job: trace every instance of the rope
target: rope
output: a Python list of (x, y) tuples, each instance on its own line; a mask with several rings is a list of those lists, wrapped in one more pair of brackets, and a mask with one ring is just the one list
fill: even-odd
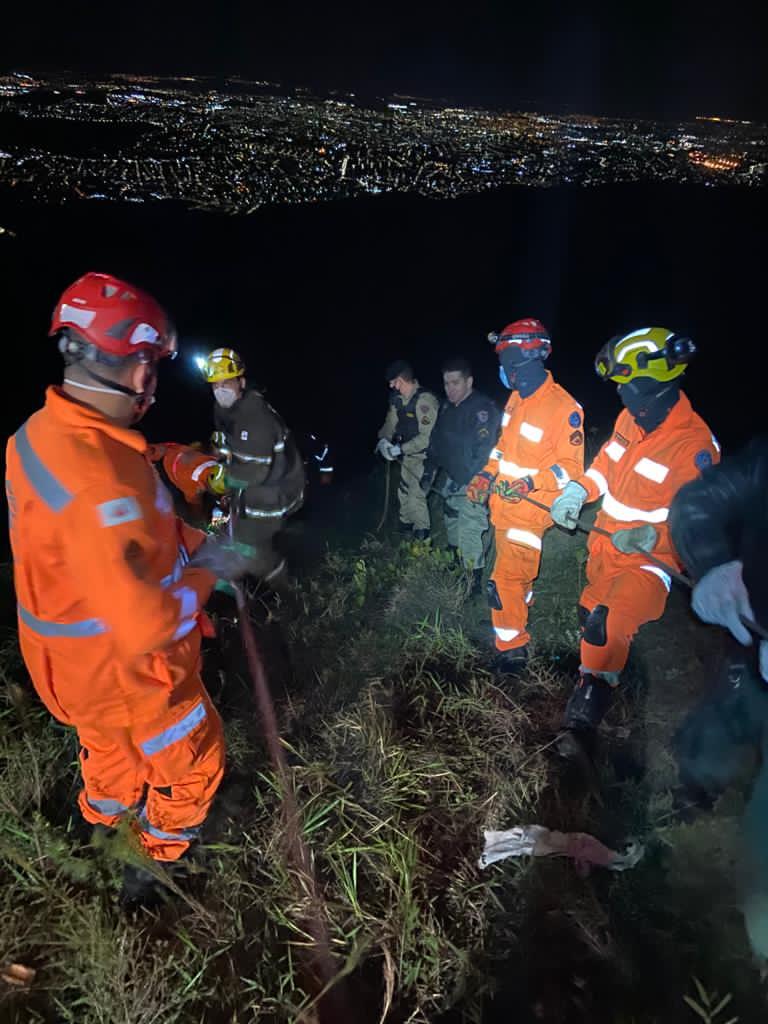
[(390, 487), (390, 480), (391, 462), (387, 461), (385, 469), (385, 488), (383, 508), (381, 518), (376, 528), (376, 533), (380, 532), (387, 517), (389, 509)]

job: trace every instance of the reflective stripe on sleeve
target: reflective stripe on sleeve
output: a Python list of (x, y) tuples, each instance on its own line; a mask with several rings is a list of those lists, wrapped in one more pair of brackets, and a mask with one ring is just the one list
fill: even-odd
[(61, 512), (71, 501), (73, 496), (44, 464), (35, 452), (30, 443), (27, 434), (26, 423), (14, 435), (16, 450), (19, 456), (22, 468), (29, 482), (40, 498), (55, 512)]
[(618, 462), (625, 453), (627, 449), (616, 441), (614, 440), (605, 446), (604, 451), (607, 456), (614, 462)]
[(141, 743), (140, 748), (146, 756), (153, 756), (186, 736), (208, 716), (203, 702), (199, 702), (178, 722), (164, 730), (155, 736)]
[(531, 531), (522, 530), (515, 528), (509, 528), (506, 532), (505, 536), (507, 540), (525, 545), (538, 550), (542, 550), (542, 542), (540, 537)]
[(501, 627), (494, 627), (494, 631), (501, 642), (508, 642), (516, 638), (520, 633), (520, 631), (516, 629), (505, 628)]
[(642, 457), (633, 468), (634, 472), (656, 483), (663, 483), (669, 472), (669, 467), (665, 466), (646, 457)]
[(18, 612), (20, 620), (31, 630), (41, 636), (51, 638), (79, 638), (96, 636), (107, 632), (108, 628), (100, 619), (92, 618), (69, 623), (64, 623), (41, 619), (34, 615), (22, 606), (18, 604)]
[(265, 465), (269, 465), (273, 460), (272, 454), (265, 456), (260, 456), (250, 455), (233, 450), (232, 453), (233, 457), (239, 461), (246, 463), (251, 463)]
[(591, 468), (586, 471), (585, 476), (590, 478), (597, 484), (600, 495), (605, 495), (608, 489), (607, 479), (596, 468)]
[(520, 434), (529, 440), (535, 443), (539, 443), (542, 439), (544, 435), (543, 429), (523, 421), (520, 426)]
[(602, 510), (617, 521), (628, 522), (639, 521), (657, 524), (667, 521), (669, 513), (669, 507), (662, 507), (650, 510), (644, 510), (627, 506), (615, 499), (607, 490), (603, 500)]
[(192, 481), (197, 482), (204, 471), (209, 468), (217, 466), (220, 464), (215, 460), (207, 460), (195, 468), (192, 473), (191, 476)]
[(645, 571), (652, 573), (658, 577), (663, 583), (668, 593), (671, 589), (671, 579), (669, 574), (656, 565), (643, 565), (639, 567)]

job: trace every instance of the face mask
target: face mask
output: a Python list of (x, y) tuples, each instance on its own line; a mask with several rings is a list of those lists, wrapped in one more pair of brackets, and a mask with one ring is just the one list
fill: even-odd
[(535, 392), (546, 380), (546, 371), (542, 360), (537, 357), (530, 358), (514, 347), (509, 347), (500, 354), (500, 361), (499, 376), (505, 387), (519, 392), (522, 397), (527, 397)]
[(647, 377), (641, 377), (626, 384), (619, 385), (617, 389), (622, 402), (638, 425), (646, 432), (650, 432), (658, 427), (665, 419), (679, 398), (679, 385), (676, 381), (668, 382), (660, 382)]
[(214, 397), (216, 402), (223, 408), (230, 408), (235, 404), (239, 397), (237, 393), (227, 388), (214, 388)]

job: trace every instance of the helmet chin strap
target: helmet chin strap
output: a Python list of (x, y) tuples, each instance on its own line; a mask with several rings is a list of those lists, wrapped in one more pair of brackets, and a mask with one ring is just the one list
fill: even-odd
[(145, 391), (139, 392), (99, 374), (81, 363), (80, 368), (92, 379), (98, 382), (99, 386), (90, 385), (77, 381), (65, 376), (64, 381), (71, 386), (92, 392), (112, 394), (124, 397), (130, 397), (137, 403), (147, 408), (155, 402), (154, 396), (150, 399), (145, 399)]

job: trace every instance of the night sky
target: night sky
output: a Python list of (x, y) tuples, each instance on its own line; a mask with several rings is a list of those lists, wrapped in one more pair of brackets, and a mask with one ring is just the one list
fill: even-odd
[(362, 94), (403, 92), (467, 104), (632, 115), (677, 119), (703, 113), (750, 119), (768, 119), (768, 78), (765, 34), (758, 32), (756, 7), (730, 4), (679, 3), (675, 0), (623, 0), (591, 14), (582, 4), (519, 3), (514, 0), (481, 0), (459, 6), (414, 1), (407, 5), (355, 3), (347, 9), (335, 3), (300, 4), (253, 2), (206, 4), (136, 3), (85, 5), (62, 3), (43, 18), (37, 4), (14, 5), (12, 27), (6, 19), (0, 41), (0, 67), (170, 73), (232, 73), (318, 87), (352, 89)]

